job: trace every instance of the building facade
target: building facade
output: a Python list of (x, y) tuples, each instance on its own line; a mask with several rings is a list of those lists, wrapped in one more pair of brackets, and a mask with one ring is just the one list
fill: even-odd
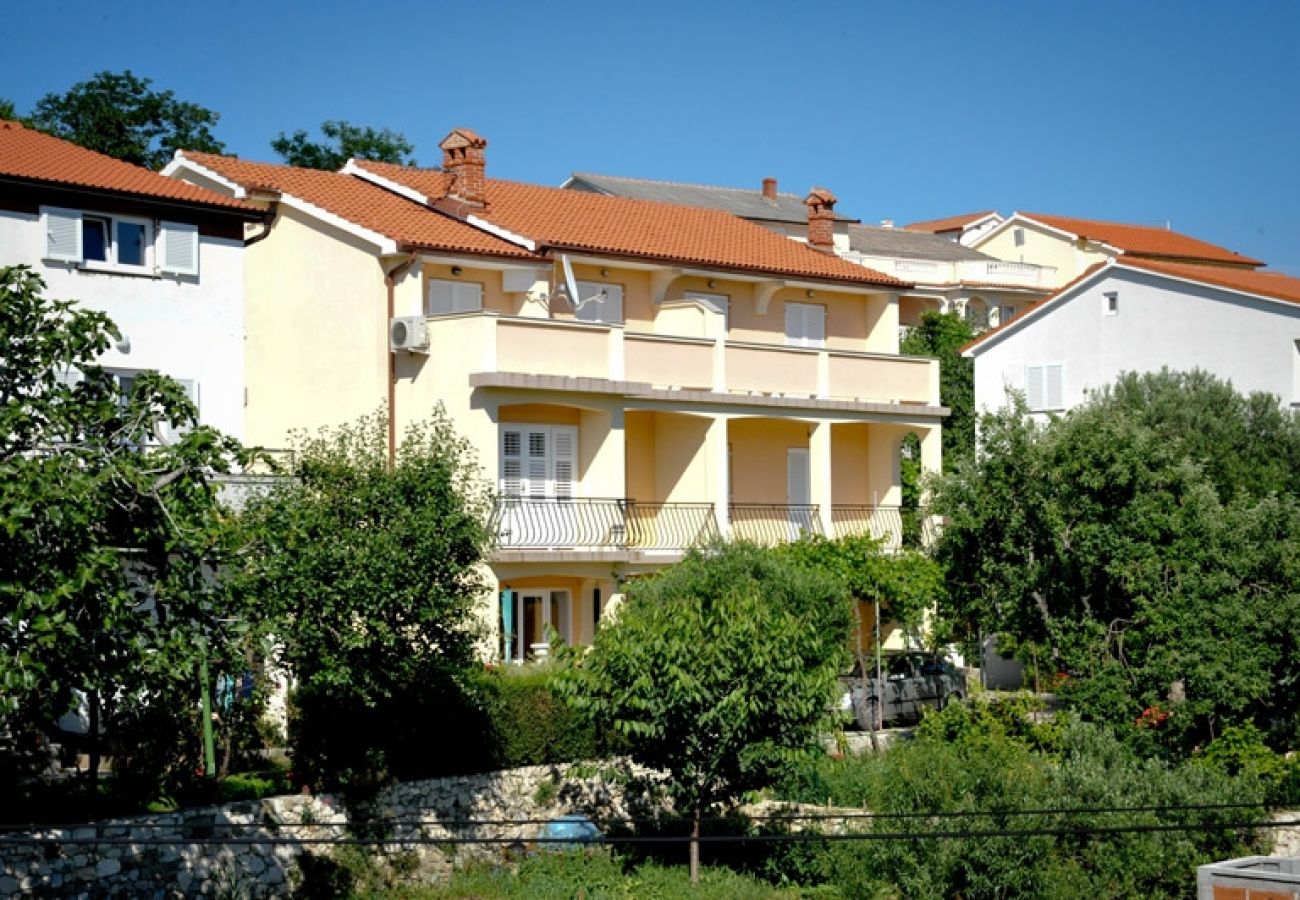
[[(486, 140), (462, 129), (444, 139), (441, 171), (353, 161), (338, 174), (181, 153), (167, 173), (263, 207), (272, 224), (247, 250), (247, 429), (250, 441), (280, 447), (291, 429), (336, 425), (387, 404), (392, 438), (440, 404), (470, 443), (498, 495), (491, 567), (497, 598), (484, 609), (501, 656), (516, 659), (545, 653), (551, 632), (568, 643), (586, 643), (627, 580), (675, 561), (690, 547), (722, 534), (772, 543), (811, 533), (870, 533), (897, 547), (901, 539), (899, 447), (909, 433), (919, 436), (923, 468), (938, 470), (943, 409), (938, 402), (938, 362), (898, 354), (899, 297), (910, 285), (720, 211), (494, 180), (486, 177)], [(810, 216), (833, 214), (833, 199), (809, 196)]]
[(231, 197), (189, 185), (79, 147), (12, 122), (0, 122), (0, 265), (28, 265), (45, 279), (48, 296), (75, 300), (83, 307), (106, 313), (117, 325), (123, 337), (99, 360), (128, 390), (134, 374), (155, 369), (180, 381), (198, 406), (199, 420), (235, 437), (244, 436), (244, 227), (260, 218), (261, 212)]

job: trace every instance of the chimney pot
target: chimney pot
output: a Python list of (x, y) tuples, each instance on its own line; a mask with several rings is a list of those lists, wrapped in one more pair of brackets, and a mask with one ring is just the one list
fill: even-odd
[(808, 244), (814, 248), (826, 252), (834, 252), (834, 223), (835, 217), (833, 209), (837, 199), (830, 191), (822, 188), (814, 188), (804, 200), (808, 210), (807, 217)]
[(762, 194), (764, 198), (771, 200), (775, 200), (777, 196), (777, 179), (772, 177), (765, 177), (762, 183)]
[(448, 192), (450, 196), (465, 202), (481, 206), (486, 206), (485, 167), (485, 151), (487, 141), (468, 128), (456, 128), (439, 145), (443, 152), (443, 169), (452, 175), (452, 183)]

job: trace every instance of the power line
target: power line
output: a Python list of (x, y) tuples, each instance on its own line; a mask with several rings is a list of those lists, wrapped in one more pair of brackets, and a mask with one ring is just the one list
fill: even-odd
[[(742, 816), (752, 821), (835, 821), (865, 819), (922, 819), (1086, 815), (1120, 815), (1128, 813), (1171, 813), (1210, 810), (1249, 809), (1268, 809), (1265, 803), (1163, 804), (1124, 806), (1032, 808), (995, 808), (987, 810), (960, 810), (944, 811), (812, 813), (782, 812)], [(187, 826), (204, 828), (285, 827), (363, 827), (374, 825), (404, 826), (429, 825), (452, 827), (543, 825), (553, 823), (558, 817), (543, 818), (485, 819), (468, 818), (428, 819), (382, 818), (352, 819), (348, 821), (297, 823), (252, 823), (214, 822)], [(98, 823), (75, 823), (53, 824), (25, 823), (0, 824), (0, 833), (9, 831), (142, 828), (157, 829), (187, 827), (185, 822), (156, 822), (109, 821)], [(655, 825), (673, 821), (690, 821), (690, 817), (679, 815), (599, 818), (606, 825)], [(735, 817), (714, 815), (700, 818), (702, 823), (731, 822)], [(433, 807), (413, 807), (426, 812)]]
[[(100, 837), (66, 838), (0, 837), (0, 846), (47, 846), (51, 844), (110, 846), (191, 846), (308, 845), (371, 846), (390, 844), (406, 846), (427, 845), (433, 846), (522, 843), (563, 845), (679, 844), (692, 841), (691, 835), (610, 835), (599, 840), (577, 837), (535, 837), (526, 839), (516, 836), (476, 837), (385, 836), (381, 837), (291, 837), (284, 834), (251, 837), (163, 838)], [(943, 839), (1007, 839), (1027, 837), (1088, 837), (1111, 834), (1197, 832), (1268, 829), (1300, 826), (1300, 820), (1246, 821), (1039, 828), (1010, 830), (996, 829), (884, 832), (744, 834), (700, 835), (700, 843), (759, 843), (883, 841), (913, 841)]]

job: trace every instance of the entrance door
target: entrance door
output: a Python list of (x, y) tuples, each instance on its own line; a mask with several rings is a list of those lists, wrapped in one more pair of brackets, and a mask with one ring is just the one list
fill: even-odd
[(571, 605), (569, 591), (546, 589), (520, 589), (517, 594), (516, 620), (519, 629), (516, 641), (516, 651), (518, 659), (534, 659), (547, 657), (551, 649), (549, 638), (551, 629), (555, 631), (557, 638), (571, 644)]
[(808, 448), (787, 448), (787, 496), (790, 540), (797, 539), (803, 531), (812, 531), (810, 470)]

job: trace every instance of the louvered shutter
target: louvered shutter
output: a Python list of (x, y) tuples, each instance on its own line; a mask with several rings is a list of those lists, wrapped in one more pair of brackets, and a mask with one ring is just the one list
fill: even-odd
[(160, 270), (165, 273), (183, 275), (199, 275), (199, 235), (197, 226), (172, 222), (162, 222), (158, 236), (157, 249)]
[(428, 293), (426, 315), (434, 316), (477, 311), (482, 308), (482, 288), (480, 284), (469, 282), (459, 282), (444, 280), (430, 280), (428, 284)]
[(553, 429), (553, 462), (554, 482), (553, 495), (559, 499), (567, 500), (573, 498), (576, 467), (576, 448), (577, 438), (576, 429), (570, 426), (558, 426)]
[(519, 498), (522, 493), (522, 474), (523, 470), (522, 447), (523, 433), (520, 429), (509, 428), (502, 431), (501, 466), (501, 482), (500, 489), (503, 496), (509, 498)]
[(1062, 409), (1064, 405), (1063, 398), (1063, 366), (1059, 364), (1044, 365), (1044, 392), (1045, 408), (1055, 410)]
[[(191, 431), (193, 426), (185, 424), (160, 423), (159, 428), (159, 437), (162, 442), (167, 443), (174, 442)], [(177, 383), (183, 388), (186, 394), (195, 407), (196, 417), (201, 423), (199, 393), (199, 385), (197, 381), (185, 379), (176, 379)]]
[(1029, 410), (1038, 411), (1043, 409), (1045, 400), (1044, 366), (1026, 366), (1025, 376), (1026, 399)]
[(49, 207), (41, 207), (41, 225), (47, 239), (45, 258), (52, 260), (71, 262), (81, 262), (82, 255), (81, 213), (77, 210)]
[(482, 307), (482, 286), (476, 283), (460, 283), (455, 286), (455, 311), (461, 313), (479, 311)]
[(545, 429), (533, 429), (526, 432), (527, 445), (526, 449), (525, 474), (526, 482), (524, 488), (527, 495), (532, 498), (545, 498), (548, 494), (549, 459), (548, 448), (548, 435)]
[(804, 339), (804, 318), (801, 304), (793, 303), (785, 303), (785, 333), (787, 345), (796, 346), (802, 346)]

